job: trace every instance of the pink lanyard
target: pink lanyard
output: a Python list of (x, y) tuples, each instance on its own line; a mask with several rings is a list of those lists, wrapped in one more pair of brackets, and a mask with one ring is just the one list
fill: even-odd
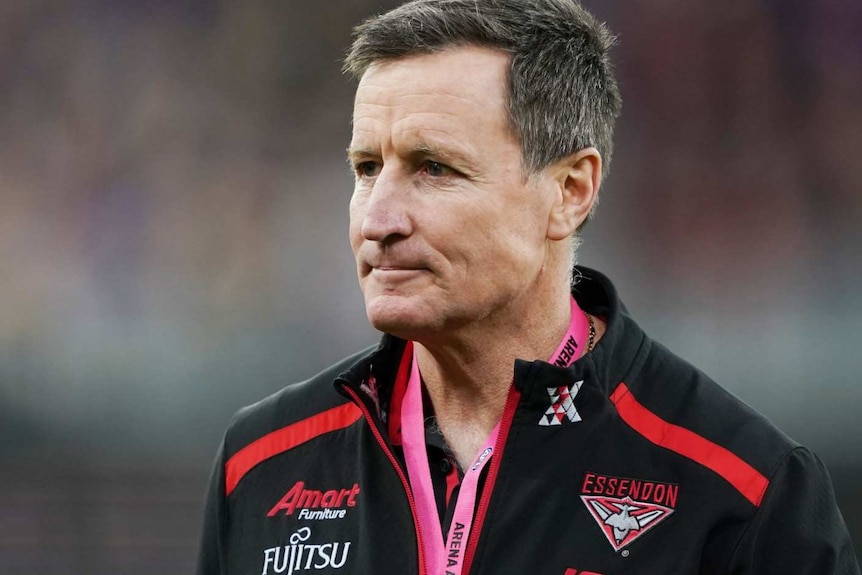
[[(415, 497), (418, 519), (422, 530), (426, 568), (429, 575), (461, 575), (468, 537), (472, 526), (480, 476), (484, 467), (491, 460), (499, 432), (500, 422), (493, 428), (472, 466), (465, 470), (448, 534), (444, 542), (432, 483), (425, 441), (424, 410), (422, 403), (421, 377), (414, 347), (411, 371), (401, 409), (403, 447), (411, 486)], [(571, 302), (571, 318), (568, 330), (549, 362), (562, 367), (567, 366), (580, 356), (589, 336), (589, 323), (573, 298)]]

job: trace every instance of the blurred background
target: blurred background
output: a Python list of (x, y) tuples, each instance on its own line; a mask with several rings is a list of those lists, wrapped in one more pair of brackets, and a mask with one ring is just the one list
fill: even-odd
[[(353, 85), (338, 69), (354, 23), (397, 3), (379, 1), (5, 0), (0, 4), (0, 574), (139, 574), (192, 572), (207, 474), (222, 433), (232, 412), (378, 339), (367, 325), (345, 231), (352, 180), (345, 162)], [(633, 314), (651, 334), (690, 360), (822, 456), (831, 471), (839, 500), (858, 547), (862, 542), (862, 384), (862, 289), (862, 4), (858, 0), (596, 1), (586, 2), (621, 37), (615, 58), (626, 104), (618, 126), (614, 172), (603, 187), (599, 215), (586, 230), (580, 261), (611, 275)]]

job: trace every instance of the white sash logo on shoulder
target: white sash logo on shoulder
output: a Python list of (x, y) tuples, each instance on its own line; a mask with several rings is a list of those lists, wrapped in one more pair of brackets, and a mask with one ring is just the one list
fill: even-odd
[(569, 386), (546, 388), (551, 401), (551, 405), (540, 418), (539, 426), (550, 426), (561, 425), (565, 419), (572, 424), (583, 420), (574, 406), (574, 400), (585, 380), (580, 380)]

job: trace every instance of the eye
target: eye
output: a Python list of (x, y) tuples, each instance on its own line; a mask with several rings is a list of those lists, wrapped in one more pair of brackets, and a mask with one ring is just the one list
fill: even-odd
[(364, 161), (359, 163), (355, 167), (355, 171), (358, 177), (363, 177), (365, 178), (374, 177), (379, 174), (380, 168), (379, 162), (371, 161)]
[(433, 177), (442, 177), (450, 175), (453, 173), (453, 170), (447, 166), (438, 162), (428, 161), (425, 166), (425, 170), (427, 174)]

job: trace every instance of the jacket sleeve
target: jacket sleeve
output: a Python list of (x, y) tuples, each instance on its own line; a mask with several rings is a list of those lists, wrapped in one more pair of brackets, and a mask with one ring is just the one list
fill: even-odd
[(800, 447), (789, 452), (772, 477), (761, 505), (735, 551), (728, 572), (735, 575), (758, 575), (792, 573), (796, 575), (859, 575), (860, 571), (848, 530), (837, 506), (830, 478), (824, 465), (811, 451)]
[(203, 521), (196, 572), (197, 575), (227, 575), (224, 544), (227, 527), (227, 511), (224, 472), (224, 443), (218, 452), (211, 474), (205, 504)]

